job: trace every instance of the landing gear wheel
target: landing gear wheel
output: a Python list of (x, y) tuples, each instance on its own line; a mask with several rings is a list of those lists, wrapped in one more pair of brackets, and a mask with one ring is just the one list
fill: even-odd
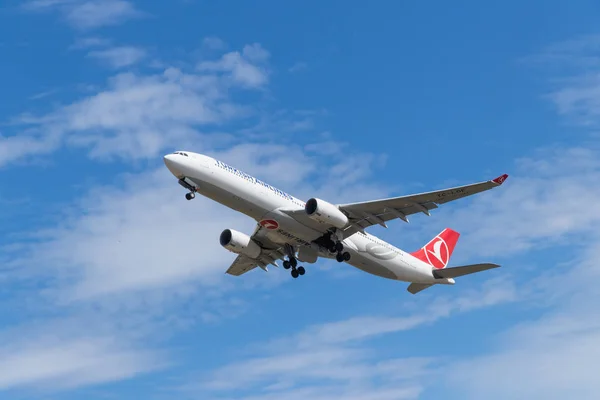
[(192, 192), (188, 192), (190, 193), (186, 193), (185, 197), (187, 200), (191, 200), (195, 198), (195, 194)]
[(291, 266), (289, 262), (290, 261), (285, 260), (284, 262), (283, 260), (283, 265), (284, 269), (289, 269)]
[(292, 277), (294, 278), (298, 278), (299, 274), (299, 271), (296, 269), (292, 269), (291, 274)]
[(299, 275), (304, 275), (305, 273), (305, 268), (302, 266), (301, 266), (297, 268), (297, 271)]
[(343, 244), (341, 242), (337, 242), (335, 245), (335, 250), (338, 252), (342, 252), (344, 248)]
[(344, 257), (342, 253), (338, 253), (336, 256), (336, 260), (341, 263), (342, 262), (344, 261)]
[(349, 252), (345, 252), (341, 255), (343, 256), (343, 260), (345, 261), (349, 261), (351, 257), (350, 253)]
[(290, 261), (291, 266), (294, 268), (297, 266), (297, 260), (295, 258), (291, 258)]

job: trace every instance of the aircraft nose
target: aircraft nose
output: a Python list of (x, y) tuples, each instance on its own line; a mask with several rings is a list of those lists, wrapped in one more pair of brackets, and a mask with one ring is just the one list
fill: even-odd
[(173, 175), (177, 176), (181, 174), (178, 167), (178, 161), (177, 159), (178, 155), (174, 154), (168, 154), (163, 157), (163, 160), (166, 166), (170, 171)]

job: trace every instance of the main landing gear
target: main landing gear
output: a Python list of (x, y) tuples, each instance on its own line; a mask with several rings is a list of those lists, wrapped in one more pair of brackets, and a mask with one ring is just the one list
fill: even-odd
[(183, 178), (184, 179), (179, 179), (178, 183), (189, 191), (185, 196), (186, 200), (191, 200), (195, 198), (195, 194), (196, 188), (190, 184)]
[(349, 261), (351, 257), (350, 252), (344, 252), (344, 246), (339, 235), (339, 231), (335, 231), (335, 232), (331, 234), (328, 247), (330, 253), (336, 253), (336, 260), (339, 262)]
[(291, 268), (291, 275), (293, 278), (297, 278), (300, 276), (305, 274), (305, 268), (302, 266), (297, 266), (298, 261), (295, 257), (295, 253), (293, 247), (287, 243), (285, 246), (285, 251), (288, 256), (288, 260), (283, 260), (283, 266), (286, 270)]

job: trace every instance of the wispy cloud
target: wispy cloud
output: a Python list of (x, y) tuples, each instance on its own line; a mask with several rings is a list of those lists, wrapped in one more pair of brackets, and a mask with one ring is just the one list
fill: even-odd
[[(14, 126), (28, 126), (27, 130), (19, 133), (18, 138), (10, 138), (0, 143), (0, 153), (6, 153), (5, 162), (18, 159), (20, 154), (43, 153), (54, 150), (59, 144), (90, 148), (92, 157), (111, 157), (116, 155), (130, 159), (137, 159), (157, 156), (161, 151), (175, 143), (182, 145), (189, 143), (198, 135), (197, 129), (204, 126), (214, 126), (246, 117), (250, 114), (250, 108), (233, 101), (228, 90), (232, 87), (247, 89), (246, 81), (232, 81), (226, 76), (222, 77), (211, 73), (188, 73), (176, 68), (168, 67), (162, 73), (153, 75), (141, 75), (130, 73), (119, 74), (110, 79), (106, 88), (88, 97), (43, 116), (22, 115), (14, 121)], [(116, 67), (134, 62), (142, 55), (141, 51), (130, 48), (99, 50), (91, 54), (111, 62)], [(19, 152), (20, 142), (33, 145)], [(257, 51), (253, 59), (259, 59), (261, 51)], [(251, 66), (249, 59), (245, 65)], [(53, 144), (47, 149), (46, 144)]]
[[(531, 157), (519, 160), (511, 172), (511, 176), (503, 186), (458, 204), (440, 207), (436, 220), (425, 219), (421, 222), (427, 230), (432, 223), (439, 227), (441, 223), (463, 232), (455, 258), (455, 262), (464, 262), (467, 256), (471, 262), (474, 255), (481, 257), (509, 257), (526, 251), (575, 244), (579, 239), (579, 235), (586, 235), (594, 231), (600, 220), (600, 209), (594, 199), (600, 195), (600, 189), (588, 183), (600, 178), (600, 151), (594, 147), (551, 148), (541, 150)], [(588, 204), (584, 213), (577, 204)]]
[(288, 69), (289, 72), (294, 73), (302, 71), (307, 69), (308, 65), (304, 62), (297, 62)]
[(60, 135), (53, 131), (42, 133), (36, 130), (29, 130), (18, 136), (2, 136), (0, 133), (0, 167), (11, 163), (20, 162), (25, 158), (29, 156), (38, 156), (51, 153), (57, 149), (60, 145)]
[(549, 68), (554, 71), (559, 71), (561, 74), (585, 71), (592, 71), (600, 66), (600, 57), (597, 52), (600, 48), (600, 34), (591, 34), (582, 36), (550, 45), (538, 53), (524, 58), (524, 61), (546, 69)]
[[(169, 286), (193, 281), (197, 284), (207, 283), (222, 278), (223, 270), (231, 260), (230, 254), (216, 246), (208, 247), (200, 258), (194, 251), (183, 251), (184, 248), (194, 248), (196, 244), (212, 242), (225, 227), (247, 225), (241, 217), (231, 213), (216, 220), (209, 217), (218, 211), (216, 205), (208, 203), (201, 207), (182, 202), (182, 195), (165, 169), (161, 168), (156, 172), (134, 176), (125, 182), (125, 189), (107, 187), (89, 194), (81, 205), (91, 209), (86, 216), (75, 218), (59, 229), (46, 232), (50, 240), (37, 246), (36, 258), (59, 268), (60, 275), (76, 283), (69, 295), (69, 290), (63, 293), (75, 299), (82, 299), (115, 293)], [(196, 221), (204, 221), (199, 231)], [(72, 247), (73, 240), (78, 243), (77, 247)]]
[(595, 399), (600, 389), (600, 384), (594, 377), (594, 367), (600, 354), (600, 316), (595, 306), (600, 300), (596, 285), (600, 272), (596, 256), (600, 250), (600, 238), (596, 232), (577, 245), (584, 250), (571, 260), (564, 260), (564, 266), (550, 265), (539, 266), (539, 275), (534, 282), (522, 282), (523, 286), (533, 286), (534, 290), (530, 297), (538, 307), (544, 307), (546, 312), (538, 318), (524, 321), (507, 330), (498, 334), (493, 343), (495, 347), (488, 353), (466, 358), (444, 366), (447, 372), (444, 383), (463, 398), (479, 398), (483, 396), (492, 399), (543, 397), (549, 399), (561, 399), (572, 396), (582, 399)]
[[(526, 318), (496, 335), (488, 352), (444, 364), (443, 387), (461, 398), (518, 399), (532, 398), (561, 399), (568, 397), (595, 399), (600, 389), (600, 385), (593, 375), (594, 367), (600, 354), (600, 316), (595, 306), (600, 300), (596, 283), (600, 273), (597, 257), (600, 247), (600, 237), (597, 230), (600, 220), (600, 207), (595, 199), (600, 195), (597, 186), (589, 183), (600, 179), (600, 155), (597, 136), (586, 137), (584, 145), (567, 147), (563, 145), (544, 149), (529, 158), (520, 160), (517, 175), (503, 191), (485, 201), (487, 210), (485, 226), (475, 222), (482, 211), (476, 201), (471, 208), (454, 214), (452, 220), (459, 224), (461, 219), (474, 218), (463, 223), (469, 226), (468, 242), (473, 251), (504, 256), (519, 254), (533, 256), (529, 266), (510, 257), (514, 275), (519, 281), (518, 290), (529, 306), (543, 309), (543, 314), (535, 318)], [(552, 46), (543, 61), (561, 72), (562, 78), (553, 82), (560, 85), (550, 98), (558, 107), (559, 112), (571, 120), (588, 125), (594, 134), (600, 121), (600, 91), (596, 88), (598, 81), (595, 77), (600, 70), (596, 51), (600, 42), (597, 36), (589, 36)], [(534, 255), (552, 252), (554, 259), (546, 257), (537, 263)]]
[[(487, 254), (539, 254), (531, 249), (534, 244), (547, 243), (564, 246), (576, 246), (577, 257), (557, 260), (550, 264), (533, 265), (525, 277), (524, 265), (513, 263), (504, 271), (507, 275), (491, 279), (476, 289), (465, 290), (460, 281), (451, 289), (464, 293), (443, 298), (433, 291), (424, 295), (430, 305), (413, 314), (394, 316), (365, 315), (309, 327), (294, 335), (269, 341), (253, 348), (250, 358), (224, 366), (207, 377), (205, 390), (241, 399), (284, 398), (312, 394), (320, 398), (370, 398), (364, 393), (370, 393), (375, 398), (391, 390), (410, 390), (409, 398), (418, 398), (422, 392), (434, 386), (446, 388), (461, 398), (528, 398), (539, 396), (559, 399), (574, 393), (581, 398), (594, 398), (600, 388), (592, 376), (600, 339), (599, 315), (594, 306), (599, 300), (595, 283), (600, 275), (596, 258), (600, 247), (600, 238), (595, 231), (599, 209), (587, 201), (597, 197), (595, 186), (588, 184), (600, 178), (599, 156), (594, 149), (574, 148), (544, 149), (527, 159), (519, 160), (518, 174), (505, 189), (507, 193), (480, 197), (449, 212), (441, 223), (451, 220), (465, 227), (470, 258)], [(490, 354), (447, 360), (442, 352), (439, 358), (405, 358), (400, 354), (381, 355), (370, 342), (385, 335), (396, 334), (434, 323), (451, 315), (509, 302), (545, 309), (540, 318), (518, 323), (496, 337)], [(414, 366), (415, 375), (400, 381), (387, 381), (379, 366), (403, 364)], [(569, 212), (574, 202), (588, 204), (585, 211)], [(233, 395), (251, 390), (253, 396)], [(188, 390), (202, 390), (195, 385)], [(276, 371), (283, 377), (275, 380)]]
[(86, 49), (96, 47), (106, 47), (110, 45), (111, 41), (107, 39), (99, 37), (83, 37), (85, 38), (80, 38), (76, 40), (74, 44), (70, 46), (70, 50), (75, 50)]
[(236, 51), (225, 54), (219, 61), (204, 61), (198, 64), (197, 69), (200, 71), (219, 72), (228, 73), (234, 83), (237, 83), (247, 87), (260, 87), (268, 82), (268, 70), (265, 65), (266, 62), (269, 58), (269, 53), (258, 44), (246, 45), (243, 49), (241, 53)]
[[(291, 281), (288, 274), (258, 270), (240, 280), (227, 279), (223, 273), (235, 256), (218, 246), (204, 246), (201, 254), (197, 252), (199, 243), (214, 243), (222, 229), (231, 227), (251, 233), (255, 222), (206, 199), (186, 202), (175, 180), (161, 163), (162, 153), (177, 148), (188, 148), (213, 155), (300, 196), (319, 192), (343, 199), (359, 187), (363, 195), (384, 193), (378, 185), (352, 178), (353, 187), (333, 179), (349, 162), (369, 172), (376, 160), (369, 155), (356, 154), (361, 161), (357, 164), (336, 147), (324, 157), (316, 142), (309, 146), (279, 144), (279, 136), (263, 135), (261, 141), (236, 138), (229, 133), (240, 129), (236, 122), (252, 112), (229, 96), (230, 88), (248, 88), (248, 81), (232, 79), (232, 73), (223, 70), (191, 73), (168, 67), (162, 73), (149, 75), (126, 73), (115, 75), (104, 88), (45, 115), (22, 114), (11, 127), (23, 128), (17, 135), (4, 138), (0, 144), (6, 162), (15, 162), (24, 154), (40, 154), (68, 146), (88, 149), (92, 159), (117, 157), (128, 162), (150, 158), (153, 167), (140, 173), (119, 175), (110, 185), (97, 185), (82, 193), (79, 201), (64, 207), (64, 214), (53, 217), (51, 226), (27, 234), (26, 255), (16, 243), (10, 254), (15, 258), (5, 264), (19, 272), (5, 277), (9, 281), (43, 283), (44, 290), (35, 291), (38, 312), (70, 315), (77, 332), (68, 334), (45, 323), (35, 327), (58, 340), (33, 337), (32, 342), (20, 342), (0, 350), (11, 369), (24, 365), (17, 375), (7, 375), (4, 388), (34, 387), (40, 385), (70, 387), (130, 378), (163, 366), (165, 359), (154, 350), (157, 341), (188, 325), (230, 318), (244, 311), (249, 304), (238, 299), (244, 291)], [(250, 46), (240, 53), (246, 64), (268, 65), (268, 53), (259, 46)], [(413, 388), (389, 389), (387, 397), (413, 393)], [(42, 362), (35, 368), (28, 365), (36, 357)], [(148, 343), (149, 349), (140, 348), (131, 343)], [(294, 170), (295, 174), (280, 174), (281, 170)], [(194, 304), (187, 312), (181, 303)], [(56, 359), (55, 368), (47, 367)], [(318, 172), (319, 179), (310, 179)]]
[(525, 325), (520, 330), (502, 335), (504, 343), (490, 354), (480, 356), (448, 366), (448, 385), (464, 398), (476, 398), (503, 399), (510, 398), (519, 399), (542, 397), (546, 399), (562, 399), (573, 396), (579, 399), (595, 399), (600, 389), (600, 384), (595, 377), (594, 371), (600, 352), (600, 326), (598, 326), (599, 315), (593, 312), (585, 315), (570, 310), (568, 314), (560, 316), (556, 314)]
[(202, 44), (206, 47), (213, 50), (221, 50), (225, 48), (226, 47), (226, 43), (221, 39), (217, 37), (214, 36), (204, 37)]
[(50, 90), (42, 92), (37, 93), (29, 97), (29, 100), (39, 100), (50, 96), (56, 93), (57, 92), (56, 88), (55, 90)]
[[(63, 285), (60, 290), (60, 297), (68, 301), (167, 287), (176, 287), (192, 284), (208, 287), (218, 285), (225, 292), (233, 282), (225, 283), (223, 273), (232, 261), (233, 255), (218, 246), (207, 246), (200, 257), (195, 251), (181, 251), (185, 248), (194, 248), (197, 243), (213, 243), (224, 228), (233, 228), (250, 233), (254, 228), (255, 222), (206, 199), (200, 199), (201, 207), (185, 201), (174, 179), (162, 165), (155, 171), (129, 176), (118, 186), (99, 187), (89, 192), (67, 213), (78, 217), (63, 219), (59, 227), (43, 231), (43, 241), (36, 240), (31, 249), (30, 256), (19, 261), (18, 265), (47, 265), (44, 269), (52, 275), (63, 277)], [(330, 165), (327, 160), (293, 147), (273, 144), (259, 144), (242, 143), (220, 152), (208, 151), (213, 155), (280, 187), (295, 187), (294, 194), (314, 193), (320, 189), (308, 179), (317, 171), (321, 171)], [(267, 274), (258, 270), (246, 280), (280, 281), (278, 271)], [(329, 192), (336, 192), (336, 198), (344, 194), (345, 184), (333, 185), (326, 179)], [(278, 174), (282, 170), (295, 170), (296, 174)], [(367, 186), (364, 191), (376, 192), (377, 186)], [(295, 158), (288, 157), (290, 151), (294, 151)], [(199, 231), (197, 221), (204, 221)], [(220, 219), (210, 218), (218, 212)]]
[[(373, 155), (363, 154), (355, 159), (347, 159), (341, 142), (323, 158), (317, 143), (307, 147), (278, 144), (280, 133), (261, 135), (260, 141), (249, 139), (239, 140), (228, 134), (203, 132), (217, 126), (229, 127), (249, 112), (230, 99), (228, 91), (232, 83), (226, 78), (209, 73), (191, 74), (170, 67), (161, 74), (145, 75), (130, 73), (119, 74), (111, 79), (107, 88), (41, 117), (22, 115), (17, 122), (21, 126), (31, 126), (29, 133), (6, 138), (0, 145), (5, 162), (12, 162), (21, 155), (51, 152), (63, 145), (89, 149), (91, 158), (106, 161), (116, 156), (128, 162), (149, 158), (160, 164), (158, 169), (123, 178), (119, 185), (103, 187), (84, 194), (84, 201), (73, 205), (73, 212), (88, 210), (76, 218), (63, 218), (58, 227), (44, 232), (44, 240), (36, 242), (29, 257), (20, 260), (21, 265), (46, 264), (45, 270), (62, 277), (61, 298), (68, 301), (95, 298), (164, 287), (174, 287), (191, 282), (211, 286), (221, 281), (224, 271), (232, 260), (231, 255), (216, 245), (202, 253), (201, 262), (195, 252), (181, 251), (182, 246), (192, 248), (198, 243), (212, 243), (223, 229), (230, 227), (250, 232), (254, 229), (254, 223), (233, 212), (223, 214), (221, 219), (210, 219), (222, 206), (209, 202), (204, 207), (179, 207), (182, 196), (161, 161), (162, 153), (178, 148), (189, 148), (212, 155), (265, 180), (306, 198), (317, 193), (337, 199), (353, 198), (358, 187), (363, 196), (377, 196), (385, 193), (380, 186), (360, 181), (381, 161)], [(247, 61), (266, 62), (269, 54), (259, 46), (250, 46), (243, 51)], [(344, 172), (355, 168), (363, 172), (339, 179)], [(193, 221), (213, 221), (203, 223), (201, 232)], [(295, 174), (280, 174), (281, 170), (293, 170)], [(170, 232), (170, 239), (165, 240), (164, 232)], [(228, 145), (226, 149), (215, 151), (224, 144)]]
[(0, 391), (29, 387), (43, 388), (47, 390), (62, 390), (76, 387), (122, 380), (159, 369), (166, 365), (161, 356), (151, 351), (139, 350), (130, 346), (126, 346), (114, 337), (91, 336), (87, 337), (65, 337), (60, 339), (53, 335), (61, 334), (55, 331), (46, 331), (41, 333), (22, 331), (20, 332), (30, 339), (14, 338), (0, 347), (0, 368), (3, 372), (0, 378)]
[[(307, 327), (296, 335), (273, 340), (254, 347), (260, 355), (219, 368), (208, 376), (202, 387), (191, 385), (186, 390), (197, 391), (208, 397), (208, 392), (225, 393), (238, 393), (253, 390), (257, 391), (254, 396), (236, 396), (227, 398), (244, 399), (257, 398), (296, 398), (310, 393), (320, 399), (346, 398), (357, 399), (371, 399), (418, 398), (432, 374), (438, 361), (430, 357), (396, 357), (390, 353), (386, 358), (366, 344), (380, 336), (410, 330), (458, 312), (463, 312), (499, 304), (514, 300), (512, 293), (504, 288), (498, 288), (491, 282), (481, 290), (455, 299), (433, 299), (430, 307), (415, 314), (406, 316), (356, 317), (346, 320)], [(494, 301), (482, 302), (482, 298), (490, 298)], [(498, 290), (504, 291), (499, 297)], [(437, 305), (446, 304), (445, 308)]]
[(111, 67), (117, 69), (129, 66), (137, 63), (143, 59), (146, 55), (146, 51), (142, 48), (130, 46), (122, 46), (88, 52), (88, 56), (99, 60), (107, 64)]
[[(234, 129), (250, 141), (313, 130), (313, 115), (291, 113), (280, 115), (275, 111), (267, 116), (251, 105), (239, 103), (233, 89), (249, 91), (263, 90), (267, 82), (268, 52), (258, 45), (244, 46), (244, 51), (229, 53), (215, 61), (208, 62), (213, 67), (192, 72), (167, 66), (160, 73), (150, 74), (127, 72), (111, 77), (104, 88), (93, 90), (93, 94), (47, 114), (38, 116), (25, 113), (13, 119), (11, 128), (19, 134), (9, 138), (14, 145), (26, 142), (33, 145), (21, 152), (16, 148), (6, 149), (5, 163), (20, 159), (20, 155), (46, 154), (64, 145), (88, 149), (92, 158), (107, 160), (116, 157), (129, 161), (159, 156), (168, 147), (205, 142), (211, 135), (210, 142), (235, 140), (235, 136), (223, 130), (225, 125), (237, 124)], [(119, 67), (135, 62), (144, 55), (142, 50), (128, 47), (95, 50), (90, 55)], [(229, 64), (222, 62), (229, 57), (242, 57), (239, 64)], [(198, 140), (201, 132), (222, 132), (212, 135), (202, 134), (203, 140)], [(370, 164), (370, 160), (354, 160), (354, 163)], [(0, 142), (0, 154), (3, 147), (12, 143)], [(333, 148), (339, 148), (344, 144), (337, 142)], [(345, 163), (353, 162), (347, 158)]]
[(25, 10), (38, 12), (43, 11), (55, 10), (61, 13), (69, 24), (78, 29), (86, 30), (98, 28), (104, 26), (120, 24), (130, 19), (144, 15), (137, 10), (131, 2), (124, 0), (34, 0), (26, 2), (23, 6)]
[(600, 48), (600, 34), (590, 34), (551, 45), (539, 53), (525, 59), (525, 61), (536, 66), (541, 66), (553, 75), (552, 84), (554, 88), (546, 97), (553, 101), (560, 115), (564, 116), (569, 121), (582, 126), (597, 128), (600, 123), (600, 56), (598, 52)]

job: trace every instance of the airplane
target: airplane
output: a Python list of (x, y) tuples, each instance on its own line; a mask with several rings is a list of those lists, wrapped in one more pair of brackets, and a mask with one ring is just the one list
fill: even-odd
[(221, 246), (238, 255), (225, 273), (235, 276), (240, 276), (258, 267), (266, 271), (269, 264), (278, 267), (277, 261), (282, 260), (284, 269), (290, 269), (293, 279), (303, 275), (307, 272), (298, 262), (313, 264), (320, 258), (335, 259), (377, 276), (409, 283), (407, 290), (413, 295), (436, 284), (455, 285), (454, 278), (499, 267), (497, 264), (487, 263), (447, 267), (460, 234), (448, 227), (417, 251), (408, 253), (366, 232), (366, 228), (377, 224), (387, 228), (386, 222), (397, 218), (407, 223), (409, 215), (423, 213), (429, 216), (431, 210), (443, 204), (500, 186), (508, 178), (507, 173), (489, 181), (429, 192), (370, 201), (341, 204), (333, 204), (318, 198), (311, 198), (305, 202), (238, 169), (206, 155), (188, 151), (176, 151), (163, 157), (165, 165), (187, 191), (185, 198), (192, 201), (197, 193), (243, 214), (258, 222), (251, 236), (229, 228), (222, 231), (219, 238)]

